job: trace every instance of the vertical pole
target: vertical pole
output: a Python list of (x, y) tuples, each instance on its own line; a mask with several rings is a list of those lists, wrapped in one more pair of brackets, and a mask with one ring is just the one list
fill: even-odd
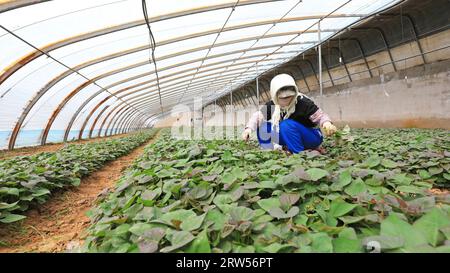
[[(231, 107), (231, 119), (232, 117), (231, 122), (231, 126), (233, 130), (234, 133), (234, 111), (233, 98), (233, 91), (231, 87), (230, 97)], [(234, 136), (234, 135), (233, 133), (233, 138)]]
[(233, 108), (233, 94), (231, 89), (230, 96), (230, 103)]
[(319, 68), (319, 80), (320, 98), (320, 105), (322, 106), (323, 87), (322, 80), (322, 63), (321, 44), (321, 32), (320, 21), (319, 19), (318, 26), (318, 44), (319, 42), (318, 49), (318, 56), (319, 64), (318, 62)]
[(217, 126), (218, 123), (217, 118), (217, 100), (216, 91), (214, 91), (214, 126)]
[(259, 105), (260, 101), (259, 86), (259, 80), (258, 67), (258, 63), (256, 63), (256, 73), (257, 75), (256, 80), (256, 84), (257, 100), (257, 108)]

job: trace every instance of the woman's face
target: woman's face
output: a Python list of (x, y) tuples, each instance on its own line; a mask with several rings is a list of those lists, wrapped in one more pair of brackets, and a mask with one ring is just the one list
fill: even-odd
[(288, 97), (282, 98), (278, 98), (278, 101), (281, 108), (289, 106), (294, 97), (295, 96), (290, 96)]

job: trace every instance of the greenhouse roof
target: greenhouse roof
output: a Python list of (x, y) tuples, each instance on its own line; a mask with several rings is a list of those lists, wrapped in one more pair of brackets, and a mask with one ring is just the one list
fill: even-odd
[(271, 1), (265, 0), (211, 1), (203, 0), (189, 1), (161, 0), (157, 1), (105, 0), (87, 1), (30, 1), (0, 1), (0, 46), (1, 50), (0, 99), (0, 148), (20, 146), (25, 138), (33, 144), (104, 135), (111, 129), (123, 126), (146, 126), (163, 113), (167, 113), (175, 105), (190, 104), (193, 97), (219, 96), (300, 54), (362, 19), (399, 2), (387, 0), (338, 0)]

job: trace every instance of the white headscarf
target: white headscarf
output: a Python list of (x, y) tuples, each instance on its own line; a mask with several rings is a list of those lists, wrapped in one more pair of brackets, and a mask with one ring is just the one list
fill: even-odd
[[(304, 95), (299, 92), (294, 79), (290, 75), (286, 74), (279, 74), (272, 79), (270, 88), (271, 98), (275, 105), (275, 108), (272, 117), (272, 123), (274, 127), (278, 127), (279, 123), (281, 119), (281, 114), (283, 114), (283, 120), (289, 118), (290, 115), (295, 112), (296, 105), (298, 97), (302, 97)], [(289, 105), (285, 107), (281, 107), (279, 104), (278, 97), (279, 90), (284, 87), (291, 87), (295, 90), (295, 94), (292, 100)]]

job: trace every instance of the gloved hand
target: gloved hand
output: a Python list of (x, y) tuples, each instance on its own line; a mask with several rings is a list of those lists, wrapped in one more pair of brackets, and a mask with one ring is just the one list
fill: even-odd
[(275, 150), (282, 151), (283, 149), (284, 148), (280, 145), (276, 143), (274, 143), (273, 146), (273, 150)]
[(324, 132), (324, 133), (326, 136), (330, 136), (334, 134), (337, 130), (337, 129), (331, 122), (327, 121), (322, 124), (322, 128)]
[(252, 131), (250, 128), (246, 128), (242, 134), (242, 138), (244, 141), (248, 141), (249, 138)]

